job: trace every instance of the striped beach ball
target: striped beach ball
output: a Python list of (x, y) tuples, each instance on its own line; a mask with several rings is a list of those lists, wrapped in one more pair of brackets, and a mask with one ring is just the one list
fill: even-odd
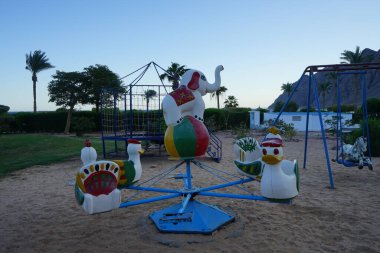
[(208, 131), (204, 124), (200, 121), (191, 116), (185, 116), (184, 120), (176, 126), (168, 126), (166, 130), (165, 135), (164, 141), (167, 152), (173, 157), (185, 159), (190, 159), (195, 157), (204, 155), (208, 147), (209, 143), (209, 136)]

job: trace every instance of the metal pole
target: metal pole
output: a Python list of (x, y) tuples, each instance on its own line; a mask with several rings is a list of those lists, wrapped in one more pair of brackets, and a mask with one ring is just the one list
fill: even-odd
[(117, 118), (116, 114), (117, 112), (116, 108), (117, 102), (117, 96), (115, 95), (115, 91), (113, 91), (114, 102), (113, 104), (114, 108), (113, 113), (113, 128), (115, 140), (114, 141), (115, 153), (117, 153), (117, 139), (116, 141), (117, 137)]
[(132, 84), (130, 84), (129, 95), (130, 100), (129, 101), (129, 111), (130, 109), (129, 118), (129, 122), (130, 136), (128, 137), (132, 138), (133, 128), (133, 118), (132, 101)]
[[(127, 110), (126, 102), (127, 102), (126, 98), (127, 94), (125, 92), (124, 95), (124, 115), (123, 113), (124, 117), (124, 137), (128, 136), (127, 135), (127, 114), (126, 110)], [(125, 140), (125, 153), (127, 153), (127, 148), (128, 144), (127, 140)]]
[(200, 192), (202, 192), (214, 190), (223, 188), (235, 185), (242, 184), (253, 181), (255, 180), (252, 178), (244, 178), (246, 179), (241, 179), (236, 181), (230, 182), (223, 184), (216, 185), (204, 188), (199, 189)]
[(188, 193), (185, 199), (183, 199), (182, 204), (182, 206), (178, 212), (180, 214), (182, 214), (186, 208), (192, 196), (193, 195), (189, 193), (189, 195)]
[(191, 178), (192, 177), (191, 172), (190, 159), (187, 159), (186, 162), (186, 170), (187, 174), (186, 179), (187, 177), (187, 182), (186, 186), (188, 190), (191, 190), (192, 189), (192, 185)]
[[(337, 103), (336, 122), (336, 161), (338, 161), (339, 157), (339, 151), (340, 147), (343, 148), (342, 145), (342, 143), (339, 143), (339, 139), (341, 140), (342, 135), (340, 123), (339, 118), (340, 120), (341, 108), (341, 104), (340, 97), (341, 99), (340, 88), (340, 84), (339, 73), (337, 76)], [(342, 155), (343, 154), (343, 150), (341, 150)]]
[(239, 199), (244, 199), (260, 201), (268, 201), (270, 200), (266, 198), (261, 196), (247, 195), (241, 195), (224, 193), (208, 192), (201, 192), (197, 195), (207, 196), (218, 197), (230, 198)]
[(324, 128), (323, 125), (322, 117), (321, 113), (319, 100), (317, 90), (317, 86), (315, 78), (313, 76), (313, 82), (314, 94), (317, 106), (319, 117), (320, 124), (323, 142), (324, 144), (324, 148), (326, 160), (328, 168), (328, 172), (330, 183), (331, 190), (332, 189), (334, 189), (334, 180), (332, 175), (330, 161), (327, 146)]
[(101, 93), (101, 100), (100, 111), (101, 129), (102, 145), (103, 153), (103, 157), (105, 160), (106, 156), (106, 151), (104, 135), (104, 121), (103, 116), (104, 110), (103, 105), (104, 107), (104, 90), (102, 90)]
[(309, 123), (310, 105), (311, 87), (311, 85), (313, 72), (310, 72), (309, 74), (308, 91), (307, 109), (306, 129), (305, 136), (304, 154), (304, 158), (303, 167), (305, 170), (306, 166), (307, 154), (308, 134)]
[(180, 193), (175, 193), (171, 194), (158, 197), (156, 197), (145, 199), (134, 201), (121, 203), (119, 207), (119, 208), (123, 208), (125, 207), (137, 205), (147, 203), (163, 200), (164, 200), (177, 197), (181, 195)]
[(277, 117), (273, 123), (272, 125), (275, 126), (278, 120), (286, 107), (290, 101), (292, 97), (296, 91), (304, 76), (304, 73), (302, 73), (302, 75), (294, 87), (292, 91), (284, 105), (282, 107)]
[(126, 189), (129, 189), (141, 191), (150, 191), (166, 193), (178, 193), (178, 190), (171, 189), (159, 188), (149, 187), (133, 186), (134, 185), (126, 187)]
[[(363, 103), (362, 101), (363, 107), (363, 119), (365, 119), (366, 125), (367, 136), (368, 154), (370, 161), (371, 159), (371, 149), (370, 138), (369, 123), (367, 107), (367, 103), (366, 86), (366, 79), (364, 75), (365, 74), (362, 74), (363, 86)], [(363, 124), (363, 128), (364, 130), (364, 126)]]

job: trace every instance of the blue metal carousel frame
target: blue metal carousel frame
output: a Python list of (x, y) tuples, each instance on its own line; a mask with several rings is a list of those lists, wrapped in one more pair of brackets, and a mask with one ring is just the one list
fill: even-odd
[[(235, 220), (234, 216), (216, 206), (208, 204), (195, 200), (195, 196), (203, 196), (225, 198), (241, 199), (259, 201), (272, 201), (264, 197), (255, 195), (251, 192), (239, 185), (256, 180), (248, 177), (244, 178), (225, 171), (213, 168), (195, 159), (187, 159), (180, 162), (172, 168), (167, 169), (163, 172), (139, 184), (126, 187), (126, 189), (135, 190), (139, 191), (124, 202), (120, 204), (120, 208), (130, 207), (136, 205), (182, 197), (181, 203), (175, 204), (158, 211), (151, 213), (149, 217), (154, 223), (159, 231), (169, 233), (192, 233), (209, 234), (226, 224)], [(207, 172), (225, 182), (207, 187), (195, 187), (192, 180), (192, 165)], [(183, 165), (186, 167), (186, 173), (180, 173), (173, 176), (173, 178), (183, 180), (183, 188), (179, 189), (159, 188), (152, 187), (162, 179), (167, 177), (173, 172)], [(151, 191), (161, 193), (166, 193), (165, 195), (137, 200), (132, 200), (144, 191)], [(248, 194), (221, 193), (212, 191), (233, 186), (236, 187)], [(280, 202), (283, 203), (290, 203), (290, 200)], [(230, 182), (231, 178), (235, 178), (235, 180)], [(227, 180), (226, 176), (230, 177)], [(146, 186), (142, 185), (149, 184)]]

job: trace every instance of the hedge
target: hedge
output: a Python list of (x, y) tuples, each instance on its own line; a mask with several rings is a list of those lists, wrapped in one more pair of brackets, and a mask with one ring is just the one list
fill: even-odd
[(250, 117), (250, 113), (249, 115), (250, 108), (235, 108), (221, 109), (209, 108), (205, 110), (204, 117), (206, 126), (211, 130), (217, 131), (218, 130), (223, 130), (239, 128), (244, 127), (249, 129)]
[[(56, 112), (40, 112), (36, 113), (28, 112), (22, 112), (0, 118), (0, 132), (16, 132), (37, 133), (41, 132), (62, 133), (64, 130), (66, 124), (67, 112), (63, 111), (58, 111)], [(206, 125), (211, 131), (241, 128), (249, 128), (250, 116), (249, 114), (250, 108), (238, 108), (220, 109), (210, 108), (205, 110), (204, 116)], [(166, 128), (163, 118), (162, 111), (153, 110), (148, 112), (149, 116), (145, 111), (133, 111), (133, 118), (135, 123), (142, 119), (147, 119), (147, 116), (155, 119), (145, 123), (144, 125), (155, 128), (159, 127), (164, 132)], [(87, 118), (95, 124), (95, 131), (101, 131), (100, 114), (93, 111), (82, 111), (78, 112), (73, 112), (72, 119), (79, 118)], [(139, 131), (142, 126), (135, 125), (135, 130)], [(124, 117), (124, 112), (118, 112), (121, 117)], [(129, 115), (127, 115), (127, 120), (129, 119)], [(156, 116), (152, 117), (153, 113)]]
[[(25, 112), (13, 114), (14, 122), (10, 130), (12, 132), (25, 132), (29, 133), (48, 132), (53, 132), (58, 133), (63, 132), (66, 124), (67, 112), (39, 112), (37, 113)], [(72, 117), (84, 117), (88, 118), (95, 123), (96, 130), (100, 130), (100, 120), (99, 116), (96, 112), (86, 111), (82, 111), (78, 112), (73, 112)]]

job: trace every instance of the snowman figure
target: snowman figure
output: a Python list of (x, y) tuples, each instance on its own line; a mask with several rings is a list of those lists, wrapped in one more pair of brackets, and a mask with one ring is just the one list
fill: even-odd
[(284, 160), (283, 149), (283, 142), (278, 129), (272, 126), (261, 145), (262, 155), (263, 169), (261, 181), (261, 195), (267, 198), (272, 199), (284, 200), (293, 198), (299, 194), (298, 180), (298, 165), (297, 160), (292, 161)]

